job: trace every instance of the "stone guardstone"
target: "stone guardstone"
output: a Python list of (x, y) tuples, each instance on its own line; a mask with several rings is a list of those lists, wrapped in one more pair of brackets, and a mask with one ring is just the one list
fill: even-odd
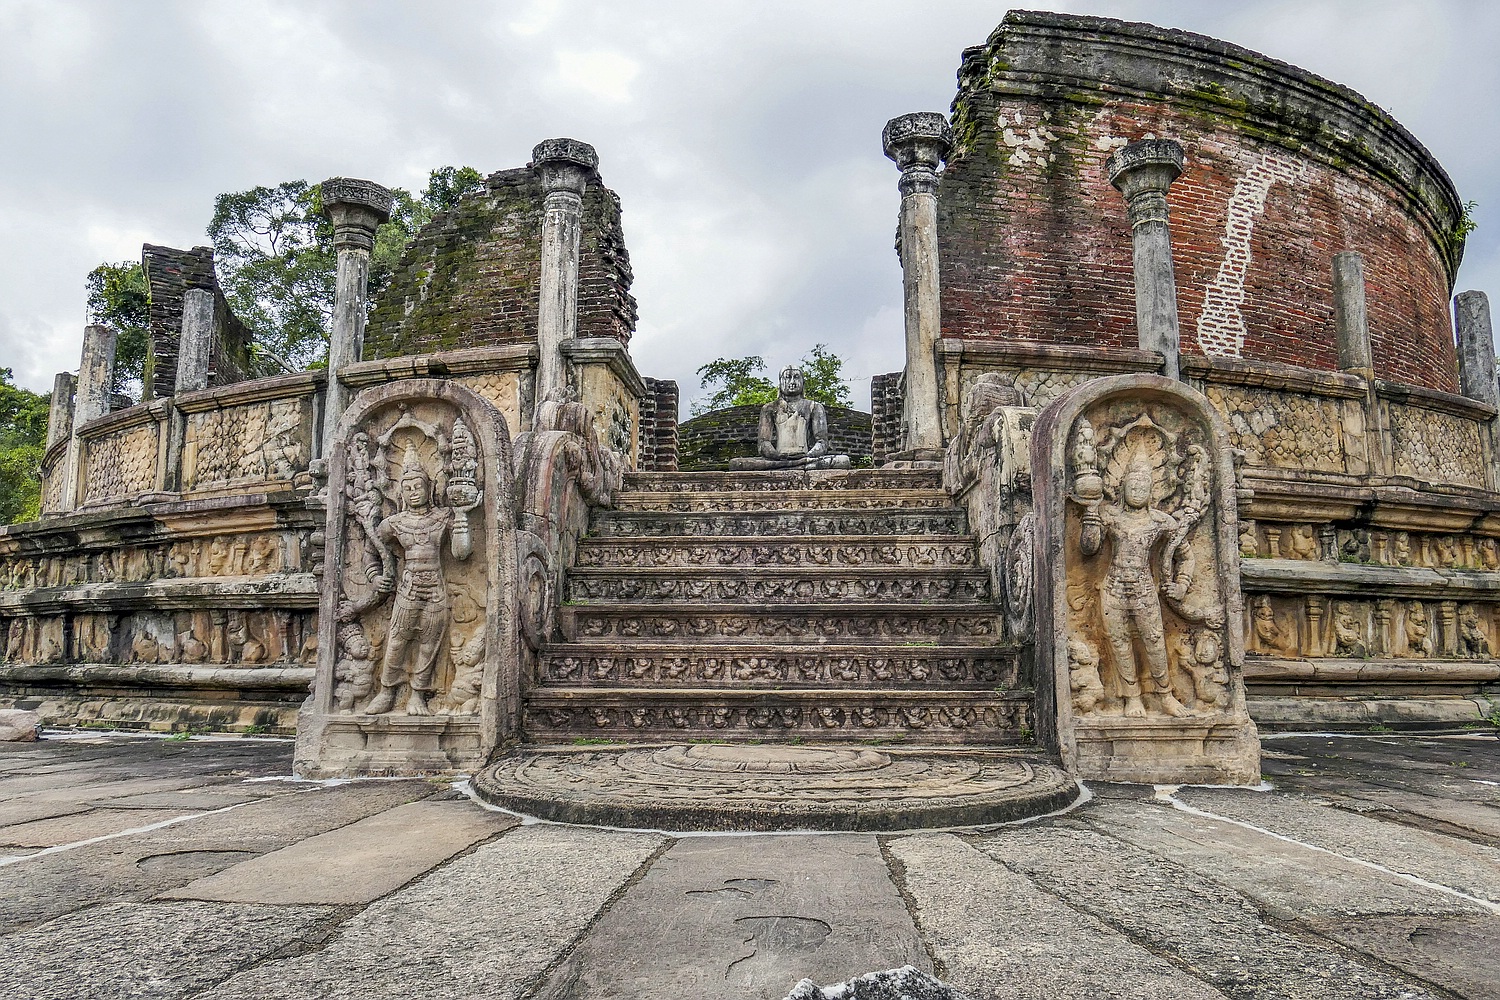
[(839, 984), (819, 988), (812, 980), (802, 980), (785, 1000), (970, 1000), (967, 995), (933, 977), (910, 966), (899, 969), (868, 974)]
[(34, 741), (39, 738), (40, 717), (37, 712), (18, 709), (0, 709), (0, 742), (25, 742)]
[(299, 714), (295, 771), (309, 777), (435, 773), (479, 768), (499, 743), (517, 733), (520, 703), (515, 594), (517, 568), (511, 446), (504, 418), (489, 402), (463, 386), (446, 380), (405, 380), (364, 390), (342, 416), (328, 451), (329, 482), (319, 617), (319, 659), (312, 695)]
[(1235, 475), (1225, 425), (1204, 396), (1179, 382), (1154, 375), (1121, 375), (1091, 380), (1061, 396), (1038, 415), (1031, 441), (1035, 519), (1034, 563), (1039, 737), (1058, 750), (1065, 765), (1084, 779), (1153, 783), (1254, 784), (1260, 780), (1258, 735), (1246, 710), (1243, 677), (1243, 605), (1239, 582)]
[(473, 791), (484, 801), (509, 810), (560, 822), (677, 831), (758, 831), (795, 830), (889, 831), (994, 824), (1048, 813), (1069, 805), (1079, 796), (1076, 784), (1063, 770), (1041, 759), (1004, 751), (969, 751), (958, 755), (916, 751), (722, 744), (692, 744), (642, 747), (524, 749), (503, 757), (476, 775)]

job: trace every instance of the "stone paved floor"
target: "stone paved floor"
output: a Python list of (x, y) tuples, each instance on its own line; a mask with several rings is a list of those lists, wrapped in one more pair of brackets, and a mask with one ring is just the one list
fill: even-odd
[(310, 998), (781, 998), (805, 975), (826, 983), (910, 962), (984, 998), (1500, 997), (1500, 747), (1491, 731), (1462, 736), (1302, 736), (1266, 741), (1265, 769), (1275, 791), (1094, 786), (1094, 800), (1066, 815), (982, 833), (682, 837), (538, 825), (483, 811), (444, 783), (405, 779), (318, 785), (285, 781), (291, 746), (278, 741), (165, 740), (89, 734), (0, 748), (0, 998)]

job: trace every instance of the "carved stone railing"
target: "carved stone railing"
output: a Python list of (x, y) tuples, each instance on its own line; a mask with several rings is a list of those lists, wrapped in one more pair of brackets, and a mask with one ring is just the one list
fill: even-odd
[(165, 458), (161, 446), (167, 404), (159, 401), (122, 410), (78, 428), (80, 447), (77, 505), (79, 509), (127, 504), (160, 490)]
[(70, 508), (67, 499), (67, 459), (71, 441), (68, 436), (64, 436), (47, 449), (40, 464), (41, 494), (41, 515), (45, 517), (66, 512)]
[(291, 489), (309, 484), (308, 467), (312, 454), (316, 398), (323, 380), (322, 374), (312, 372), (258, 380), (174, 397), (173, 403), (185, 414), (186, 421), (180, 466), (181, 494), (186, 498), (246, 494)]

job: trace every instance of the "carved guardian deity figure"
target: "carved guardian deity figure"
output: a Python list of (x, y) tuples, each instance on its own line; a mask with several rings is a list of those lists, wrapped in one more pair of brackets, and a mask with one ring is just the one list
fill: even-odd
[(377, 589), (394, 597), (377, 693), (364, 710), (369, 715), (391, 712), (403, 684), (408, 692), (405, 710), (410, 715), (430, 715), (427, 700), (436, 689), (435, 674), (445, 643), (450, 615), (450, 599), (443, 571), (443, 544), (446, 537), (452, 558), (466, 561), (473, 550), (468, 515), (481, 501), (471, 482), (461, 489), (457, 480), (449, 483), (447, 507), (432, 506), (432, 484), (413, 447), (408, 446), (398, 487), (401, 510), (380, 522), (375, 533), (379, 543), (400, 550), (399, 578), (395, 561), (389, 561)]
[(731, 461), (731, 468), (738, 470), (816, 469), (843, 469), (851, 467), (848, 455), (830, 454), (826, 409), (823, 404), (806, 398), (804, 373), (796, 367), (788, 367), (780, 373), (778, 399), (762, 407), (758, 436), (759, 458), (739, 458)]

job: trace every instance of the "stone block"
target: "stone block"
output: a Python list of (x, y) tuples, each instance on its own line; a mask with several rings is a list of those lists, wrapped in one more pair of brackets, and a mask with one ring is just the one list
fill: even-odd
[(0, 709), (0, 742), (23, 742), (34, 741), (39, 738), (40, 717), (37, 712), (19, 709)]

